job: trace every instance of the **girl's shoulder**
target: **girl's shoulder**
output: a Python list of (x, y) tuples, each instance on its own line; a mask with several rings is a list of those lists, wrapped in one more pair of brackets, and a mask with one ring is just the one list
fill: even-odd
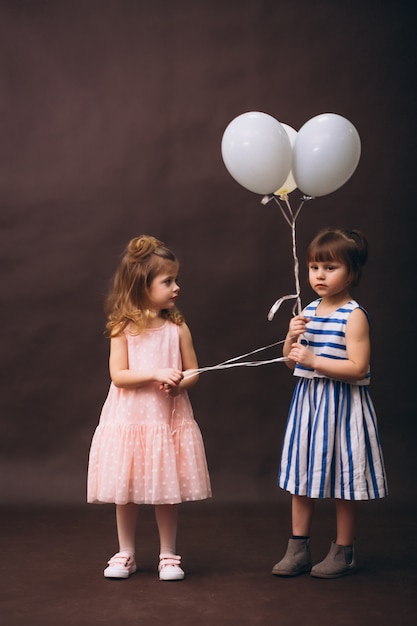
[(354, 299), (350, 299), (346, 304), (342, 305), (342, 307), (341, 308), (349, 310), (353, 310), (357, 308), (362, 308), (360, 304), (355, 300)]
[(366, 309), (359, 303), (355, 300), (352, 299), (348, 304), (350, 305), (351, 309), (352, 312), (356, 310), (361, 311), (359, 312), (363, 313), (367, 320), (369, 320), (369, 315)]
[(359, 303), (355, 302), (356, 306), (353, 306), (347, 317), (347, 321), (350, 325), (357, 324), (362, 325), (364, 328), (369, 327), (370, 322), (368, 313)]
[(178, 328), (178, 332), (180, 336), (189, 335), (191, 335), (191, 332), (188, 326), (184, 321), (182, 324), (178, 325), (174, 325)]

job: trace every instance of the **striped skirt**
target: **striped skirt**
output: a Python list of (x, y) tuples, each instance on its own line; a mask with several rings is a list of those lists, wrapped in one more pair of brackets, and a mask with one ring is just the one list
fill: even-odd
[(365, 500), (381, 498), (387, 495), (387, 486), (383, 459), (378, 432), (376, 415), (367, 386), (360, 386), (324, 378), (300, 378), (295, 388), (289, 412), (283, 447), (278, 479), (278, 485), (293, 494), (315, 498), (338, 498), (348, 500)]

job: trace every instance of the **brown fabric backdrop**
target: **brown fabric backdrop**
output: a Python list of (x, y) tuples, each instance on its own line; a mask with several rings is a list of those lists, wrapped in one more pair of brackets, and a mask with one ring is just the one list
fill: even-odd
[[(324, 226), (360, 228), (370, 236), (371, 258), (356, 296), (371, 314), (373, 343), (373, 398), (377, 409), (392, 499), (415, 495), (415, 411), (413, 385), (415, 366), (415, 219), (415, 40), (412, 2), (393, 1), (275, 0), (0, 0), (0, 98), (1, 108), (0, 187), (2, 336), (0, 502), (84, 502), (87, 451), (109, 383), (102, 305), (111, 274), (128, 239), (140, 233), (150, 233), (167, 242), (182, 260), (180, 305), (192, 330), (201, 366), (210, 365), (285, 337), (291, 305), (285, 304), (272, 323), (267, 321), (268, 310), (277, 297), (294, 291), (290, 231), (275, 204), (260, 205), (260, 197), (240, 187), (226, 171), (220, 155), (220, 141), (228, 122), (245, 111), (264, 111), (297, 129), (317, 113), (336, 112), (353, 121), (362, 139), (362, 156), (356, 173), (339, 191), (306, 204), (298, 220), (297, 231), (304, 304), (314, 297), (305, 283), (304, 252), (309, 239)], [(284, 364), (203, 374), (191, 397), (203, 432), (217, 500), (256, 500), (283, 497), (275, 484), (281, 441), (294, 381)]]

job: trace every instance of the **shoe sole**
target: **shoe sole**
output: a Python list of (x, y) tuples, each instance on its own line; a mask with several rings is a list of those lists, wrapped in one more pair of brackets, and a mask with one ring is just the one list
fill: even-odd
[(184, 573), (180, 574), (165, 574), (161, 572), (159, 575), (159, 579), (162, 581), (179, 581), (184, 579), (185, 575)]
[(309, 572), (309, 570), (304, 570), (306, 571), (302, 571), (295, 573), (290, 572), (286, 572), (278, 571), (280, 572), (275, 571), (271, 571), (274, 576), (287, 577), (294, 577), (305, 574)]
[(131, 575), (136, 572), (136, 568), (130, 571), (123, 570), (119, 570), (111, 569), (113, 570), (107, 572), (107, 570), (104, 571), (104, 577), (108, 578), (119, 579), (126, 579)]
[(345, 571), (335, 574), (322, 574), (311, 571), (310, 574), (312, 577), (324, 579), (334, 579), (342, 577), (353, 574), (356, 572), (356, 568), (350, 568), (352, 569), (343, 570)]
[(311, 567), (309, 567), (296, 572), (282, 570), (278, 570), (272, 569), (272, 574), (276, 576), (287, 577), (293, 577), (308, 573), (311, 571)]

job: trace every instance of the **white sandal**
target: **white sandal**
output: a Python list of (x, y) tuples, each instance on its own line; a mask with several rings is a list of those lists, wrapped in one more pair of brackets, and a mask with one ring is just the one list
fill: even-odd
[(158, 568), (159, 575), (159, 579), (163, 581), (173, 581), (180, 580), (184, 579), (185, 574), (180, 566), (181, 560), (181, 556), (177, 555), (173, 555), (168, 553), (164, 553), (159, 555), (160, 560)]

